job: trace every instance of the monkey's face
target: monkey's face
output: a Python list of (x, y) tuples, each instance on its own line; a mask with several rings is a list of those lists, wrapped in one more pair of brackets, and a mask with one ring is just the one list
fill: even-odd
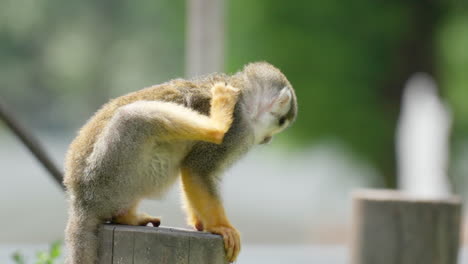
[(272, 138), (275, 134), (279, 133), (288, 127), (292, 121), (288, 118), (288, 114), (292, 106), (293, 94), (292, 96), (291, 88), (285, 86), (277, 95), (270, 99), (265, 108), (259, 114), (254, 122), (255, 143), (260, 144), (265, 144), (271, 142)]
[(288, 127), (295, 119), (297, 111), (297, 105), (295, 93), (290, 83), (281, 71), (270, 64), (263, 62), (259, 62), (246, 65), (242, 73), (247, 87), (244, 93), (245, 106), (249, 115), (254, 134), (256, 144), (264, 144), (270, 142), (273, 136)]

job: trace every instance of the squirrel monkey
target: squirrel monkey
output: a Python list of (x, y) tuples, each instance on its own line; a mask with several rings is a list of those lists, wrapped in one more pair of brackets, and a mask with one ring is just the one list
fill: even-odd
[(90, 119), (70, 145), (66, 159), (64, 183), (69, 196), (69, 217), (66, 229), (66, 239), (69, 249), (68, 264), (97, 264), (98, 228), (100, 224), (109, 221), (120, 224), (133, 225), (159, 225), (160, 219), (136, 211), (141, 199), (163, 195), (180, 175), (188, 223), (196, 229), (222, 235), (228, 262), (234, 262), (240, 250), (240, 235), (227, 218), (221, 201), (218, 186), (220, 174), (255, 144), (268, 143), (274, 134), (278, 133), (290, 125), (296, 117), (297, 105), (294, 91), (288, 80), (278, 69), (267, 63), (261, 62), (246, 65), (243, 70), (233, 75), (215, 74), (192, 80), (177, 79), (137, 91), (112, 100), (106, 104)]

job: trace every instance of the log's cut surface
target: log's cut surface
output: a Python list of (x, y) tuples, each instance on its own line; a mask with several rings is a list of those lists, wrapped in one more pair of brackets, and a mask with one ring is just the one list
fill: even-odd
[(353, 198), (352, 260), (352, 264), (456, 264), (460, 242), (461, 204), (460, 200), (457, 196), (438, 199), (428, 199), (420, 198), (396, 191), (382, 190), (365, 190), (354, 193)]
[(210, 233), (163, 227), (143, 227), (119, 225), (110, 225), (106, 224), (101, 226), (99, 232), (99, 264), (226, 264), (222, 237)]

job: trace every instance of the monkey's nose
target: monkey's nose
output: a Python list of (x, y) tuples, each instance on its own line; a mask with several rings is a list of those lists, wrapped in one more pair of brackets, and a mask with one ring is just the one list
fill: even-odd
[(271, 142), (272, 138), (272, 136), (268, 136), (264, 138), (264, 140), (259, 144), (267, 144)]

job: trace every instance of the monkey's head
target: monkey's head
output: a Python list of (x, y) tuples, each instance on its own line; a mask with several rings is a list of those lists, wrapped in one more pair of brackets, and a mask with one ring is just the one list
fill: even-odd
[(246, 110), (250, 122), (253, 129), (256, 144), (264, 144), (270, 142), (273, 136), (287, 128), (294, 122), (297, 112), (297, 100), (292, 86), (282, 72), (270, 64), (263, 62), (247, 64), (240, 73), (245, 84), (242, 92), (243, 96), (242, 101)]

